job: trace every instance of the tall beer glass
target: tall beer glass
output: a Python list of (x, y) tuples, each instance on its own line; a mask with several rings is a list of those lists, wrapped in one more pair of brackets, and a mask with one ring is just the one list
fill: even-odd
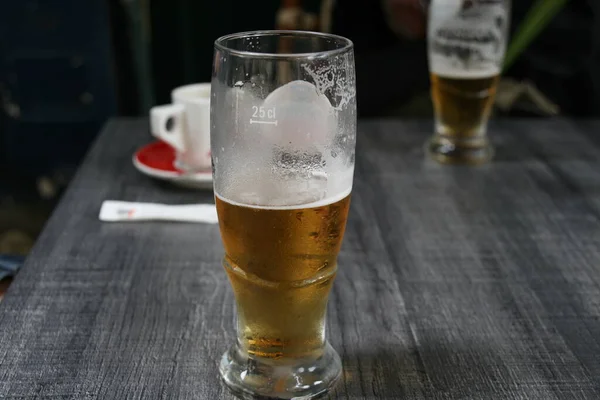
[(493, 150), (487, 137), (487, 127), (490, 114), (494, 101), (506, 48), (510, 11), (510, 0), (431, 0), (429, 10), (428, 43), (432, 98), (435, 111), (435, 133), (428, 146), (431, 156), (438, 161), (446, 163), (477, 164), (489, 161), (493, 155)]
[(215, 197), (225, 254), (223, 265), (232, 286), (237, 306), (237, 341), (221, 360), (220, 373), (226, 384), (236, 393), (248, 397), (254, 395), (275, 398), (309, 398), (323, 393), (334, 384), (341, 372), (341, 359), (325, 339), (325, 319), (328, 297), (337, 269), (337, 260), (346, 224), (353, 178), (356, 130), (355, 74), (352, 42), (342, 37), (317, 33), (289, 31), (264, 31), (234, 34), (222, 37), (215, 42), (211, 102), (211, 142)]

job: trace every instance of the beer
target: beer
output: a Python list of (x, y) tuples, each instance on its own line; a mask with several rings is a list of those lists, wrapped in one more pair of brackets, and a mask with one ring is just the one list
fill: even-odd
[(460, 138), (473, 138), (484, 134), (486, 125), (494, 100), (499, 79), (499, 74), (466, 74), (455, 76), (448, 76), (431, 73), (431, 92), (437, 120), (437, 131), (439, 135)]
[(465, 0), (432, 0), (429, 9), (428, 42), (429, 69), (431, 80), (431, 92), (435, 113), (435, 132), (429, 144), (429, 152), (434, 159), (446, 163), (456, 163), (477, 164), (489, 161), (494, 153), (487, 136), (487, 127), (495, 97), (506, 49), (507, 36), (509, 31), (510, 1), (504, 0), (471, 1)]
[(259, 31), (227, 35), (215, 41), (211, 89), (211, 155), (215, 198), (225, 255), (222, 263), (230, 281), (237, 304), (236, 342), (223, 354), (219, 364), (219, 373), (228, 388), (243, 398), (311, 399), (326, 393), (342, 375), (341, 358), (327, 341), (325, 332), (327, 301), (337, 270), (337, 259), (345, 228), (353, 179), (356, 135), (356, 93), (354, 59), (351, 41), (337, 36), (312, 32)]
[(324, 350), (325, 338), (325, 317), (327, 300), (337, 269), (337, 257), (343, 238), (350, 201), (349, 191), (334, 198), (300, 206), (263, 207), (234, 202), (216, 195), (216, 203), (222, 237), (226, 255), (223, 263), (235, 293), (238, 310), (238, 340), (241, 350), (253, 357), (275, 360), (306, 358), (316, 358)]

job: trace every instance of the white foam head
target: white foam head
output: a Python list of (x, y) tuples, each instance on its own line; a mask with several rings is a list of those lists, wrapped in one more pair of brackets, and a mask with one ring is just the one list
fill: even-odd
[(333, 108), (328, 98), (309, 82), (297, 80), (283, 85), (272, 92), (262, 101), (253, 96), (236, 98), (241, 103), (248, 104), (236, 109), (250, 110), (252, 114), (247, 117), (251, 123), (232, 127), (238, 138), (232, 142), (232, 148), (221, 152), (228, 159), (215, 161), (223, 172), (216, 194), (223, 199), (231, 203), (255, 207), (278, 208), (296, 208), (337, 201), (351, 192), (354, 164), (345, 162), (335, 151), (334, 139), (345, 132), (338, 127), (338, 111)]
[(478, 79), (494, 77), (500, 74), (500, 68), (496, 65), (489, 64), (484, 67), (486, 68), (478, 69), (466, 69), (459, 65), (451, 64), (447, 62), (436, 62), (431, 64), (431, 72), (442, 77), (460, 79)]

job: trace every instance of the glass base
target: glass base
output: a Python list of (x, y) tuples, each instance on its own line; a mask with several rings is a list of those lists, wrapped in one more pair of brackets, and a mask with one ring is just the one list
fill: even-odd
[(427, 144), (427, 152), (431, 158), (441, 163), (446, 164), (475, 165), (483, 164), (489, 162), (493, 158), (494, 152), (493, 147), (486, 138), (476, 137), (478, 138), (466, 138), (446, 137), (436, 134)]
[(223, 355), (219, 368), (221, 376), (228, 387), (239, 397), (246, 399), (255, 399), (259, 397), (275, 399), (300, 399), (305, 400), (317, 398), (327, 393), (330, 388), (334, 386), (341, 374), (341, 361), (339, 355), (327, 342), (320, 358), (315, 359), (271, 360), (273, 359), (251, 358), (235, 345)]

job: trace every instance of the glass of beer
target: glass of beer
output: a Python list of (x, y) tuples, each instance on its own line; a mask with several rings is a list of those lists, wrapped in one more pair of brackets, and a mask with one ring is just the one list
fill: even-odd
[(428, 41), (429, 67), (431, 79), (431, 90), (435, 113), (435, 133), (428, 145), (428, 151), (435, 160), (445, 163), (470, 164), (479, 164), (487, 162), (493, 157), (493, 149), (487, 137), (488, 122), (493, 105), (506, 49), (510, 12), (510, 0), (431, 0), (429, 8)]
[(326, 311), (329, 293), (337, 270), (337, 259), (345, 229), (353, 179), (356, 133), (355, 70), (352, 42), (342, 37), (320, 33), (291, 31), (260, 31), (227, 35), (216, 40), (211, 87), (211, 145), (215, 198), (225, 255), (222, 263), (231, 283), (237, 306), (237, 340), (220, 361), (220, 373), (225, 383), (238, 395), (288, 399), (295, 398), (307, 399), (325, 393), (341, 375), (341, 362), (339, 356), (326, 340)]

